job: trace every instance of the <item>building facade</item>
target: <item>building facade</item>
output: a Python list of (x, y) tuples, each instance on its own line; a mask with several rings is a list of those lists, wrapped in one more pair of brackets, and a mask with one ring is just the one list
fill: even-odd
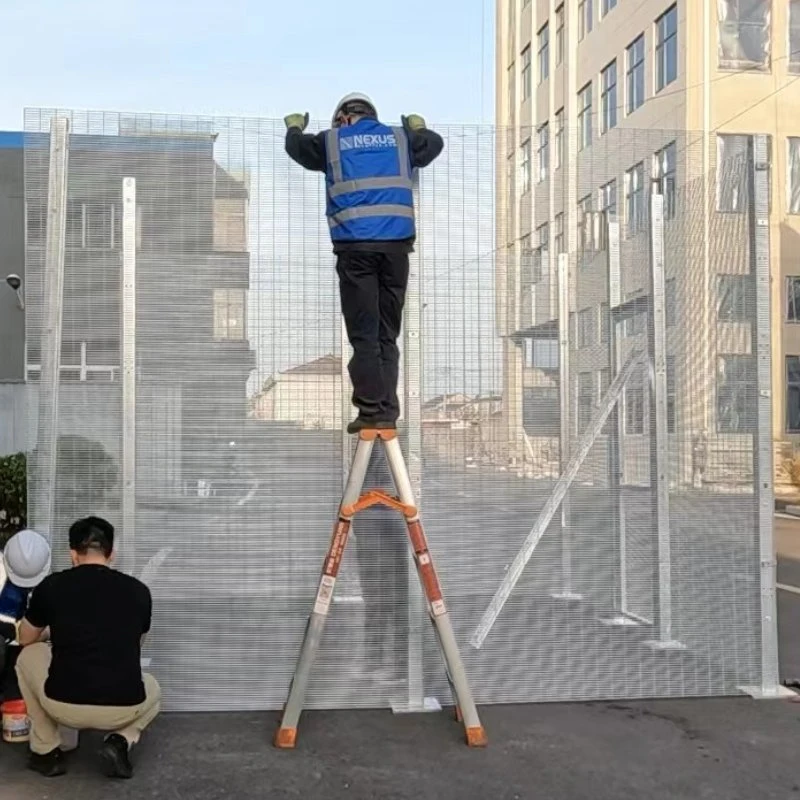
[(24, 381), (24, 337), (25, 325), (24, 310), (6, 280), (7, 276), (16, 274), (24, 281), (25, 270), (24, 235), (24, 202), (23, 135), (16, 132), (0, 132), (0, 340), (3, 344), (0, 360), (0, 382), (18, 383)]
[[(768, 135), (770, 166), (770, 226), (772, 285), (772, 432), (779, 466), (788, 447), (800, 442), (800, 239), (800, 2), (728, 1), (696, 3), (643, 0), (497, 0), (496, 86), (498, 135), (497, 318), (505, 343), (504, 396), (511, 449), (522, 459), (529, 427), (525, 408), (537, 400), (530, 387), (534, 371), (557, 374), (557, 333), (539, 336), (558, 315), (556, 278), (559, 253), (569, 254), (572, 434), (577, 435), (608, 385), (606, 309), (607, 247), (593, 211), (619, 222), (623, 301), (633, 299), (645, 290), (649, 255), (648, 203), (653, 180), (664, 194), (668, 358), (667, 373), (671, 443), (679, 479), (692, 480), (698, 448), (706, 450), (707, 481), (747, 480), (744, 435), (751, 427), (755, 400), (743, 389), (756, 369), (747, 330), (755, 312), (749, 276), (747, 154), (754, 134)], [(634, 438), (647, 430), (647, 382), (639, 378), (626, 390), (621, 410), (626, 435)], [(644, 335), (642, 319), (628, 320), (620, 334), (633, 340)]]
[[(180, 492), (210, 471), (209, 453), (226, 451), (217, 441), (233, 439), (247, 418), (246, 383), (256, 363), (247, 338), (247, 297), (249, 285), (248, 218), (249, 195), (245, 176), (231, 175), (215, 160), (213, 134), (146, 135), (121, 129), (117, 135), (70, 135), (59, 385), (61, 413), (72, 421), (60, 433), (93, 435), (116, 461), (120, 450), (115, 422), (121, 413), (120, 383), (122, 322), (122, 182), (126, 177), (136, 178), (136, 283), (137, 419), (143, 440), (138, 459), (150, 466), (151, 488), (160, 494)], [(44, 254), (46, 238), (49, 137), (48, 133), (4, 134), (8, 147), (0, 150), (0, 214), (8, 272), (20, 273), (29, 299), (24, 312), (2, 314), (5, 346), (0, 359), (0, 379), (25, 382), (28, 402), (36, 401), (42, 360)], [(191, 319), (173, 299), (189, 291), (193, 310)], [(37, 434), (33, 428), (16, 443), (32, 448)], [(11, 309), (16, 297), (4, 290), (1, 307)]]

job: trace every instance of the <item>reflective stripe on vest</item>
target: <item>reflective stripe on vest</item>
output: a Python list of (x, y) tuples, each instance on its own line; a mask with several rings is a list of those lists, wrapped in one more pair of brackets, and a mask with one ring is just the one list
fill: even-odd
[(344, 181), (343, 177), (339, 142), (338, 129), (332, 129), (327, 132), (326, 139), (327, 158), (330, 164), (333, 178), (333, 184), (327, 188), (329, 197), (334, 197), (357, 191), (365, 191), (373, 189), (389, 189), (396, 188), (412, 190), (413, 186), (408, 148), (408, 141), (403, 127), (392, 127), (397, 147), (399, 164), (399, 176), (375, 177)]
[(407, 206), (388, 204), (383, 205), (361, 206), (342, 210), (329, 218), (329, 227), (332, 229), (341, 224), (352, 220), (373, 217), (385, 216), (402, 217), (414, 220), (414, 210)]

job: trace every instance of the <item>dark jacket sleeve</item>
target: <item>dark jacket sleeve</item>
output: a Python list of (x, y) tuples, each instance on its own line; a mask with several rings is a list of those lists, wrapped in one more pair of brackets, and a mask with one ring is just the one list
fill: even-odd
[(424, 127), (424, 129), (408, 132), (410, 143), (412, 166), (416, 168), (424, 168), (434, 161), (440, 154), (445, 146), (442, 137), (437, 133)]
[(291, 128), (286, 132), (285, 148), (288, 155), (297, 163), (308, 170), (326, 172), (325, 132), (314, 134), (305, 134), (298, 128)]

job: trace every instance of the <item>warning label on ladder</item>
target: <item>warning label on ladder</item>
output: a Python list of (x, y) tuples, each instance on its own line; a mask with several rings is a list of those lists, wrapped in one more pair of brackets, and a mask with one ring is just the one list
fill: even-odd
[(314, 613), (323, 614), (327, 614), (330, 606), (336, 579), (328, 575), (322, 575), (314, 606)]

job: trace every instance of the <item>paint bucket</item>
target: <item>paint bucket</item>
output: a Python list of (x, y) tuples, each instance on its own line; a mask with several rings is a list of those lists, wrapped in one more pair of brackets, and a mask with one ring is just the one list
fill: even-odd
[(29, 741), (30, 725), (24, 700), (6, 700), (0, 707), (2, 714), (2, 724), (3, 740), (10, 743), (25, 742)]

